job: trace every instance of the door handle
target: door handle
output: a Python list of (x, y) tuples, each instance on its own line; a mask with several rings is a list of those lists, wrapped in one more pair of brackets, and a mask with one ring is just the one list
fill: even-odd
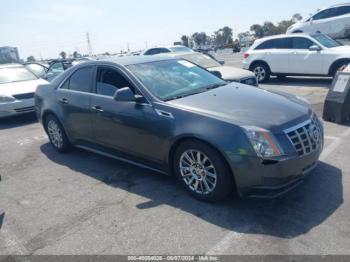
[(103, 112), (104, 110), (103, 111), (102, 107), (98, 106), (94, 106), (91, 108), (95, 111), (99, 112)]
[(60, 102), (63, 104), (68, 104), (68, 99), (64, 98), (63, 98), (59, 100), (61, 101)]

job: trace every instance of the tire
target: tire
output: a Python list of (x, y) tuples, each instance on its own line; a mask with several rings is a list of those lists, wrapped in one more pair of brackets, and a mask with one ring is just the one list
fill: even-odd
[(48, 115), (46, 118), (45, 123), (45, 129), (48, 135), (51, 144), (58, 152), (63, 153), (67, 152), (71, 149), (71, 145), (67, 137), (62, 125), (56, 117), (52, 115)]
[[(189, 140), (179, 145), (174, 154), (174, 164), (173, 166), (174, 172), (182, 185), (188, 193), (198, 200), (212, 202), (221, 200), (227, 197), (231, 193), (233, 192), (234, 184), (234, 180), (231, 172), (226, 163), (218, 152), (208, 145), (200, 141), (194, 140)], [(200, 161), (198, 161), (198, 153), (199, 157)]]
[(251, 70), (255, 75), (259, 83), (263, 83), (268, 81), (270, 78), (270, 70), (268, 66), (266, 64), (262, 63), (255, 63), (251, 68)]

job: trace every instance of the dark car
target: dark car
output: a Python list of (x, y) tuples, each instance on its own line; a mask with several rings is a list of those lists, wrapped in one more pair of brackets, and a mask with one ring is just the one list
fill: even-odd
[(84, 149), (131, 163), (163, 173), (176, 175), (187, 190), (198, 199), (211, 201), (222, 199), (235, 190), (241, 195), (247, 195), (275, 197), (295, 187), (316, 164), (323, 147), (323, 128), (321, 123), (306, 103), (292, 96), (284, 96), (238, 83), (229, 84), (204, 69), (184, 60), (174, 59), (170, 57), (142, 56), (119, 58), (108, 61), (89, 62), (70, 68), (47, 85), (39, 86), (35, 96), (35, 105), (38, 118), (42, 122), (52, 144), (60, 152), (66, 152), (72, 145)]

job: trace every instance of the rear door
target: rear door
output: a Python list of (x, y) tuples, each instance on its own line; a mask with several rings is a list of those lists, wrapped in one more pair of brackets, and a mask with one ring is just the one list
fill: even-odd
[(277, 38), (279, 39), (274, 39), (268, 40), (264, 42), (255, 48), (255, 51), (260, 54), (264, 61), (267, 62), (270, 68), (273, 73), (288, 73), (289, 67), (289, 51), (287, 45), (286, 39), (284, 38)]
[(92, 131), (90, 111), (90, 107), (93, 78), (95, 67), (91, 66), (87, 66), (74, 71), (70, 77), (59, 87), (56, 94), (56, 98), (60, 108), (62, 117), (62, 120), (66, 130), (70, 134), (68, 135), (76, 140), (81, 140), (92, 141)]
[(289, 39), (291, 48), (289, 60), (290, 69), (290, 73), (295, 74), (313, 74), (317, 75), (324, 74), (323, 69), (324, 60), (323, 51), (311, 51), (308, 49), (312, 46), (317, 44), (308, 38), (304, 37), (291, 37)]

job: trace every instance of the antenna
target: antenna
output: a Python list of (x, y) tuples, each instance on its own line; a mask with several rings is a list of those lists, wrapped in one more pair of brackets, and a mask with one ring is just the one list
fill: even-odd
[(93, 54), (92, 46), (91, 43), (89, 33), (88, 31), (86, 34), (87, 41), (87, 45), (88, 51), (89, 56), (92, 56)]

